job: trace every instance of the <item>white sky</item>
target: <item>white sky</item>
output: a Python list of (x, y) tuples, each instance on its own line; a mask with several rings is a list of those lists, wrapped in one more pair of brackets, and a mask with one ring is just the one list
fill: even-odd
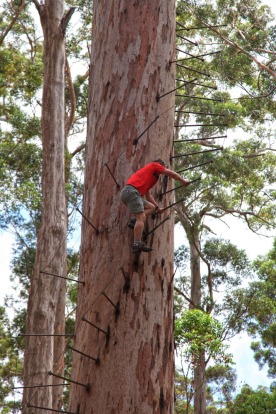
[[(246, 334), (242, 334), (231, 342), (230, 352), (233, 353), (238, 375), (238, 388), (246, 383), (255, 388), (259, 385), (269, 385), (271, 381), (267, 379), (265, 370), (259, 371), (258, 366), (253, 359), (253, 353), (250, 349), (250, 345), (251, 339)], [(216, 235), (229, 240), (238, 247), (245, 250), (251, 260), (260, 254), (265, 254), (271, 249), (273, 240), (272, 235), (270, 238), (257, 236), (253, 234), (242, 225), (232, 225), (233, 221), (229, 220), (230, 228), (222, 224), (214, 223)], [(3, 305), (3, 300), (5, 295), (11, 293), (11, 284), (9, 279), (10, 273), (10, 269), (11, 251), (13, 242), (13, 238), (11, 234), (4, 231), (0, 232), (0, 275), (1, 279), (0, 292), (0, 306)], [(176, 247), (183, 243), (184, 236), (183, 231), (178, 226), (175, 231), (176, 237), (175, 243)], [(276, 16), (276, 0), (268, 0), (263, 2), (270, 6)]]

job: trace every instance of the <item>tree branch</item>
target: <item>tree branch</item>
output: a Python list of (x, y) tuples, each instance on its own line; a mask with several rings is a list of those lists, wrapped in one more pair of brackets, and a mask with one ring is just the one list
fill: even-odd
[(18, 18), (18, 17), (22, 11), (26, 8), (28, 4), (27, 2), (23, 2), (19, 8), (17, 10), (15, 15), (8, 26), (7, 27), (3, 34), (0, 38), (0, 46), (2, 45), (5, 38), (8, 34), (16, 22)]
[(175, 286), (174, 285), (174, 290), (182, 296), (183, 296), (185, 300), (189, 302), (193, 307), (198, 309), (202, 311), (204, 311), (200, 306), (195, 304), (190, 298), (183, 293), (180, 289)]
[(252, 50), (254, 50), (258, 52), (265, 53), (269, 54), (276, 55), (276, 52), (274, 51), (264, 49), (260, 48), (252, 48)]
[(228, 208), (226, 208), (220, 205), (214, 205), (213, 204), (212, 209), (216, 209), (224, 211), (224, 214), (217, 216), (215, 214), (207, 213), (204, 215), (208, 215), (217, 218), (221, 217), (227, 214), (235, 214), (235, 213), (241, 216), (243, 216), (247, 223), (248, 227), (252, 230), (250, 225), (248, 221), (248, 216), (250, 216), (254, 217), (272, 227), (275, 228), (275, 225), (272, 224), (262, 218), (257, 214), (253, 213), (255, 212), (248, 211), (244, 211), (244, 212), (239, 210)]
[(254, 152), (256, 153), (253, 153), (241, 156), (243, 158), (247, 158), (245, 159), (252, 158), (263, 156), (266, 154), (264, 153), (260, 153)]
[(209, 314), (212, 312), (214, 303), (213, 292), (213, 282), (212, 277), (211, 268), (210, 264), (207, 259), (205, 259), (204, 255), (203, 255), (201, 250), (198, 247), (196, 242), (194, 240), (194, 245), (196, 249), (199, 256), (206, 265), (208, 269), (207, 281), (209, 290), (211, 306), (207, 310)]
[(240, 46), (234, 42), (228, 39), (223, 35), (220, 32), (220, 31), (215, 28), (207, 23), (202, 21), (202, 23), (212, 31), (218, 35), (225, 43), (233, 47), (234, 47), (246, 55), (253, 61), (263, 70), (264, 70), (276, 79), (276, 72), (271, 69), (266, 65), (262, 63), (256, 58)]
[(41, 12), (41, 6), (38, 1), (39, 0), (31, 0), (34, 4), (40, 16)]
[(82, 151), (86, 146), (86, 144), (83, 144), (81, 145), (74, 150), (71, 154), (71, 157), (73, 157), (78, 153)]
[(69, 115), (66, 120), (65, 125), (65, 136), (67, 140), (67, 138), (70, 130), (74, 121), (75, 116), (76, 104), (76, 99), (74, 87), (71, 75), (71, 72), (69, 64), (67, 57), (66, 58), (65, 64), (66, 72), (66, 76), (70, 99), (71, 106)]
[(251, 296), (249, 296), (248, 300), (243, 308), (242, 304), (243, 306), (242, 302), (238, 308), (239, 309), (235, 309), (235, 313), (229, 316), (225, 324), (225, 328), (222, 333), (221, 337), (222, 341), (231, 339), (232, 338), (243, 330), (242, 323), (246, 323), (246, 318), (248, 315), (248, 311), (251, 303), (253, 299), (256, 295), (256, 292), (252, 292)]
[(89, 68), (84, 75), (78, 77), (78, 78), (81, 82), (82, 84), (89, 76)]
[(266, 154), (262, 151), (276, 151), (276, 149), (272, 148), (262, 148), (260, 151), (252, 152), (252, 154), (250, 154), (242, 155), (242, 158), (251, 158), (260, 157)]
[(65, 34), (66, 30), (70, 20), (76, 8), (77, 7), (71, 7), (62, 19), (61, 22), (61, 29), (64, 36)]
[(28, 31), (23, 22), (20, 22), (20, 24), (23, 29), (26, 36), (28, 40), (30, 45), (31, 55), (31, 60), (33, 64), (34, 62), (34, 49), (33, 42), (28, 32)]

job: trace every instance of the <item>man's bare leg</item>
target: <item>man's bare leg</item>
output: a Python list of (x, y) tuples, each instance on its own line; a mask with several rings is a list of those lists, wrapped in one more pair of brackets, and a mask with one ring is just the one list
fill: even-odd
[(146, 219), (146, 215), (144, 211), (142, 212), (134, 215), (136, 222), (134, 226), (134, 241), (141, 241), (144, 228), (145, 221)]
[(135, 216), (136, 222), (134, 228), (134, 241), (141, 241), (145, 223), (147, 215), (148, 216), (154, 213), (155, 209), (154, 205), (148, 202), (145, 206), (145, 210), (142, 212), (133, 215)]
[(142, 236), (144, 228), (146, 218), (149, 214), (153, 214), (153, 213), (155, 209), (154, 205), (150, 203), (147, 203), (144, 211), (136, 214), (134, 214), (136, 221), (134, 228), (134, 235), (133, 252), (137, 253), (141, 251), (148, 252), (152, 250), (152, 248), (147, 247), (142, 241)]

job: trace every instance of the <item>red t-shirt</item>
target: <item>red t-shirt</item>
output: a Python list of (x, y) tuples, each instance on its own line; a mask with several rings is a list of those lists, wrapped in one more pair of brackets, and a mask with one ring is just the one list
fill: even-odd
[(153, 162), (148, 164), (139, 170), (130, 177), (126, 183), (126, 185), (131, 185), (137, 189), (141, 195), (142, 196), (150, 189), (151, 189), (158, 180), (159, 176), (159, 174), (165, 170), (164, 166), (156, 162)]

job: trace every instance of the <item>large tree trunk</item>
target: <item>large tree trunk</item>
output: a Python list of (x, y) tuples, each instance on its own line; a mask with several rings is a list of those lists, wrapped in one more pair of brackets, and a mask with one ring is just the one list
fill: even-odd
[[(84, 219), (82, 226), (82, 237), (80, 277), (86, 284), (79, 288), (77, 313), (75, 349), (95, 358), (99, 358), (99, 363), (74, 351), (72, 379), (84, 385), (71, 384), (69, 411), (93, 414), (156, 413), (173, 414), (174, 365), (173, 328), (173, 218), (167, 221), (148, 237), (148, 243), (155, 249), (150, 253), (141, 253), (137, 269), (131, 249), (133, 234), (127, 227), (129, 216), (126, 208), (120, 201), (119, 191), (110, 171), (121, 187), (131, 173), (151, 160), (163, 157), (168, 164), (173, 137), (174, 94), (169, 94), (157, 101), (157, 94), (161, 95), (174, 88), (174, 67), (169, 63), (174, 57), (175, 0), (143, 1), (132, 0), (110, 1), (94, 1), (92, 59), (90, 83), (86, 166), (83, 213), (97, 231)], [(84, 321), (84, 317), (93, 324), (111, 333), (107, 335)], [(156, 120), (134, 146), (133, 141), (155, 120)], [(149, 218), (149, 229), (156, 224)], [(160, 191), (160, 183), (155, 189)], [(91, 383), (91, 388), (85, 386)]]
[[(54, 275), (66, 276), (66, 251), (67, 217), (64, 180), (64, 63), (65, 51), (63, 34), (61, 28), (61, 21), (64, 12), (63, 0), (46, 0), (43, 6), (38, 5), (44, 34), (44, 78), (42, 116), (42, 143), (43, 147), (42, 194), (42, 210), (41, 225), (38, 237), (36, 258), (31, 281), (27, 314), (27, 334), (63, 335), (65, 323), (64, 313), (65, 309), (65, 280), (41, 272), (45, 271)], [(63, 362), (64, 338), (49, 336), (31, 336), (26, 338), (24, 365), (24, 385), (28, 387), (36, 385), (51, 385), (61, 381), (47, 374), (49, 370), (59, 374), (63, 373)], [(25, 388), (23, 398), (23, 412), (27, 405), (40, 406), (60, 409), (62, 405), (62, 387), (47, 387), (45, 388)], [(29, 413), (38, 412), (30, 408)]]

